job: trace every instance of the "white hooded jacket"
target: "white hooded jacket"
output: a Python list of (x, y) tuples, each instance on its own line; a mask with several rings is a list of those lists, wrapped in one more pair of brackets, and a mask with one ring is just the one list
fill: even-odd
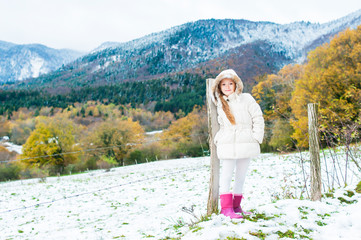
[[(234, 70), (230, 69), (221, 72), (216, 78), (212, 87), (212, 100), (217, 107), (218, 121), (220, 125), (220, 129), (213, 140), (217, 148), (218, 159), (229, 159), (252, 158), (258, 156), (260, 153), (260, 144), (262, 143), (264, 135), (264, 123), (263, 114), (259, 105), (251, 95), (247, 93), (242, 93), (243, 87), (243, 83)], [(223, 96), (226, 101), (227, 101), (231, 111), (234, 116), (236, 124), (232, 125), (223, 110), (221, 100), (219, 99), (221, 96), (217, 85), (225, 78), (232, 79), (236, 84), (235, 92), (227, 97)]]

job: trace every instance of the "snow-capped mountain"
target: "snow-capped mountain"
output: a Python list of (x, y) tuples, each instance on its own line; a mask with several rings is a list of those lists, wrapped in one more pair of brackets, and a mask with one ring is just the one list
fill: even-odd
[(104, 50), (104, 49), (117, 47), (122, 44), (119, 42), (105, 42), (103, 43), (99, 46), (91, 51), (91, 53), (92, 53)]
[(64, 49), (59, 50), (46, 47), (46, 46), (38, 44), (33, 44), (19, 45), (7, 42), (0, 41), (0, 82), (11, 82), (23, 80), (31, 77), (36, 78), (42, 74), (46, 74), (56, 69), (74, 60), (84, 54), (72, 50)]
[(90, 53), (59, 69), (55, 73), (51, 73), (23, 83), (18, 86), (23, 88), (54, 87), (76, 87), (117, 83), (128, 80), (144, 80), (162, 77), (171, 74), (188, 72), (205, 73), (212, 76), (224, 68), (233, 68), (241, 75), (243, 80), (250, 81), (256, 76), (261, 74), (276, 72), (286, 64), (295, 63), (301, 63), (306, 60), (307, 53), (323, 43), (329, 42), (334, 35), (348, 28), (355, 28), (361, 24), (361, 9), (342, 18), (323, 24), (304, 22), (296, 22), (288, 24), (278, 24), (270, 22), (256, 22), (232, 19), (220, 20), (213, 19), (195, 21), (124, 43), (105, 43)]

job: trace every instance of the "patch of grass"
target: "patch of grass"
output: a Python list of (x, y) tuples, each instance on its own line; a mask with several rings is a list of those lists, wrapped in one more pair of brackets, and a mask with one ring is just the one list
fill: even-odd
[(244, 219), (254, 222), (258, 222), (260, 220), (269, 220), (275, 218), (275, 216), (266, 216), (266, 214), (264, 213), (255, 213), (251, 215), (248, 215), (244, 216)]
[(323, 196), (324, 197), (330, 198), (334, 198), (334, 193), (332, 192), (326, 192), (328, 193), (324, 193)]
[[(358, 201), (356, 200), (348, 200), (342, 197), (338, 197), (338, 201), (339, 199), (341, 203), (353, 204), (354, 203)], [(354, 196), (356, 194), (353, 191), (347, 190), (346, 191), (343, 195), (350, 198)]]
[(151, 235), (147, 235), (143, 233), (144, 237), (147, 238), (154, 238), (156, 236)]
[(120, 208), (121, 204), (118, 202), (113, 203), (112, 201), (110, 208), (111, 207), (112, 209), (113, 207), (115, 211), (119, 206)]
[(341, 203), (352, 204), (358, 201), (356, 200), (348, 200), (344, 199), (346, 198), (340, 197), (337, 199), (340, 200)]
[(343, 195), (350, 197), (354, 196), (355, 194), (353, 191), (347, 190), (345, 194)]
[(317, 214), (317, 216), (321, 217), (323, 221), (326, 217), (330, 217), (331, 215), (327, 213), (323, 215), (321, 214)]
[(293, 231), (289, 230), (288, 230), (285, 232), (278, 231), (276, 232), (279, 236), (279, 238), (287, 238), (285, 237), (290, 238), (295, 238), (295, 233)]
[[(313, 239), (308, 236), (303, 234), (304, 233), (309, 235), (312, 231), (313, 233), (313, 230), (304, 228), (301, 225), (299, 229), (298, 227), (298, 232), (296, 233), (297, 235), (296, 234), (295, 239)], [(298, 226), (297, 224), (293, 225), (297, 228)], [(301, 233), (299, 232), (300, 230), (301, 232)]]
[(203, 229), (204, 228), (197, 225), (193, 225), (195, 226), (192, 226), (191, 225), (190, 230), (194, 233)]
[(199, 222), (203, 222), (208, 221), (211, 219), (211, 215), (201, 215), (200, 220)]
[(267, 235), (268, 234), (263, 233), (262, 230), (258, 230), (257, 232), (251, 232), (250, 230), (249, 234), (253, 236), (258, 237), (260, 239), (265, 239)]
[(123, 235), (119, 236), (116, 236), (112, 238), (114, 239), (125, 238), (125, 236)]
[[(176, 223), (172, 225), (173, 229), (177, 231), (181, 228), (185, 226), (186, 224), (184, 220), (182, 219), (177, 219), (179, 220), (175, 221)], [(170, 230), (168, 229), (170, 228), (166, 228), (166, 229), (163, 230), (165, 231)]]
[(342, 197), (339, 197), (338, 200), (340, 200), (341, 203), (344, 203), (351, 204), (353, 203), (357, 200), (349, 201)]
[(244, 238), (243, 237), (241, 238), (231, 237), (227, 237), (227, 240), (248, 240)]
[(312, 230), (303, 228), (303, 231), (307, 234), (309, 234), (314, 231)]
[(299, 237), (301, 239), (313, 239), (305, 235), (300, 234)]
[(361, 180), (357, 185), (355, 190), (357, 193), (361, 193)]
[[(183, 209), (182, 210), (192, 215), (196, 220), (197, 221), (192, 221), (189, 223), (187, 223), (181, 218), (178, 220), (176, 222), (172, 227), (177, 233), (177, 234), (182, 236), (183, 234), (180, 232), (179, 231), (182, 227), (187, 226), (188, 226), (190, 231), (195, 232), (202, 230), (204, 228), (197, 225), (201, 222), (209, 221), (211, 219), (211, 215), (202, 215), (199, 217), (194, 214), (194, 212), (193, 208), (188, 209), (188, 208), (183, 207)], [(181, 237), (177, 238), (173, 238), (167, 237), (160, 240), (177, 239), (181, 239)], [(171, 228), (166, 228), (165, 231), (170, 229)]]
[(319, 226), (323, 226), (327, 225), (327, 224), (321, 221), (316, 221), (317, 225)]
[(305, 215), (306, 215), (310, 214), (304, 209), (308, 209), (308, 207), (298, 207), (298, 208), (300, 212), (301, 213)]
[(182, 238), (178, 237), (180, 238), (175, 238), (165, 237), (167, 238), (158, 239), (161, 240), (179, 240)]
[[(34, 220), (30, 220), (32, 221), (27, 221), (27, 222), (19, 225), (19, 226), (23, 226), (34, 222)], [(1, 217), (0, 220), (2, 220)]]

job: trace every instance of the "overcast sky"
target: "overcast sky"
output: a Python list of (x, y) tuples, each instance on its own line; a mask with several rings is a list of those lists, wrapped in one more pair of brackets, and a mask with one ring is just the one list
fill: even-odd
[(344, 16), (361, 9), (361, 0), (355, 0), (217, 0), (77, 0), (0, 0), (0, 40), (20, 44), (39, 43), (56, 49), (67, 48), (82, 51), (89, 51), (108, 41), (123, 42), (135, 39), (151, 33), (160, 31), (192, 21), (211, 18), (220, 19), (230, 18), (235, 19), (245, 19), (255, 21), (269, 21), (283, 24), (302, 20), (306, 21), (324, 23)]

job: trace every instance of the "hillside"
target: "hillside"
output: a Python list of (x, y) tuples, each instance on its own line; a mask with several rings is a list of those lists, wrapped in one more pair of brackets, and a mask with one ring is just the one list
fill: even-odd
[[(253, 215), (245, 220), (231, 220), (221, 215), (214, 215), (199, 222), (200, 217), (205, 215), (208, 195), (209, 167), (209, 157), (189, 158), (148, 163), (111, 169), (111, 171), (99, 170), (77, 175), (48, 178), (43, 181), (36, 179), (1, 183), (0, 194), (0, 231), (4, 239), (143, 239), (224, 239), (228, 237), (236, 239), (278, 239), (284, 237), (299, 239), (343, 239), (352, 240), (361, 238), (359, 215), (361, 207), (361, 194), (354, 192), (355, 186), (360, 176), (354, 171), (349, 172), (348, 187), (342, 189), (335, 179), (335, 190), (319, 202), (312, 202), (308, 200), (300, 200), (308, 197), (304, 187), (303, 176), (298, 154), (279, 155), (275, 154), (264, 154), (252, 161), (245, 184), (244, 209), (253, 211)], [(329, 169), (330, 176), (340, 176), (341, 172), (335, 173), (336, 169)], [(328, 176), (323, 175), (324, 187), (330, 186), (327, 180)], [(306, 179), (308, 179), (308, 164), (305, 163)], [(332, 159), (327, 159), (328, 166), (332, 165)], [(303, 157), (307, 159), (307, 153), (303, 153)], [(352, 170), (353, 165), (347, 167)], [(342, 158), (342, 153), (337, 157)]]
[(40, 44), (28, 44), (22, 45), (1, 41), (0, 42), (0, 84), (20, 81), (30, 78), (35, 78), (55, 70), (62, 66), (71, 62), (82, 55), (83, 53), (67, 49), (53, 49)]
[(299, 63), (304, 61), (308, 52), (320, 45), (329, 41), (331, 37), (347, 28), (354, 28), (361, 24), (361, 9), (347, 16), (325, 24), (321, 24), (306, 22), (296, 22), (288, 24), (277, 24), (269, 22), (255, 22), (231, 19), (221, 20), (211, 19), (187, 23), (161, 32), (152, 34), (126, 43), (108, 43), (99, 47), (99, 51), (95, 51), (49, 74), (28, 80), (11, 87), (26, 89), (37, 89), (42, 88), (63, 93), (68, 92), (73, 88), (77, 89), (86, 86), (108, 85), (128, 81), (143, 81), (151, 79), (156, 79), (186, 72), (204, 74), (211, 77), (224, 68), (231, 67), (235, 69), (246, 83), (252, 83), (254, 77), (260, 74), (276, 72), (285, 65), (291, 63)]

